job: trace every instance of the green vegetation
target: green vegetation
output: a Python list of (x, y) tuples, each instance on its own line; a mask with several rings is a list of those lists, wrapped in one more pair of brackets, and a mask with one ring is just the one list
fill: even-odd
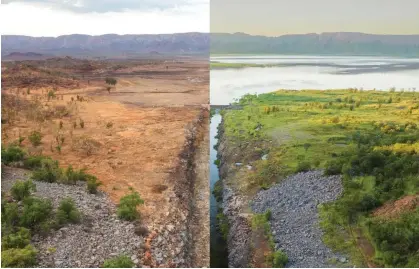
[[(31, 240), (31, 235), (37, 233), (42, 235), (48, 233), (51, 228), (58, 228), (67, 223), (76, 223), (80, 218), (80, 214), (71, 199), (65, 199), (61, 201), (56, 213), (54, 213), (52, 204), (50, 200), (31, 196), (31, 192), (35, 187), (32, 181), (18, 181), (12, 186), (10, 195), (2, 192), (1, 215), (1, 231), (2, 235), (1, 242), (2, 249), (1, 254), (1, 263), (2, 267), (31, 267), (36, 265), (37, 250), (30, 244)], [(4, 199), (4, 197), (11, 197), (13, 199)]]
[(61, 201), (59, 206), (57, 210), (57, 221), (59, 225), (63, 225), (69, 223), (77, 223), (80, 221), (81, 215), (76, 206), (75, 205), (74, 201), (70, 198), (66, 198)]
[(217, 228), (222, 236), (224, 240), (227, 240), (229, 230), (229, 226), (227, 217), (223, 214), (222, 208), (218, 208), (218, 212), (216, 217), (217, 221)]
[(21, 227), (17, 229), (16, 233), (11, 233), (7, 235), (2, 238), (2, 248), (4, 249), (17, 248), (24, 248), (26, 245), (30, 244), (31, 237), (30, 230), (29, 230), (25, 228)]
[(115, 258), (105, 260), (105, 261), (102, 267), (105, 268), (133, 268), (135, 265), (129, 257), (124, 255), (122, 255)]
[(92, 176), (87, 180), (87, 191), (92, 194), (96, 194), (98, 192), (97, 189), (102, 183), (99, 181), (98, 181), (96, 177)]
[(31, 267), (35, 265), (36, 265), (36, 258), (37, 252), (33, 246), (29, 245), (28, 245), (23, 248), (12, 248), (4, 250), (2, 250), (1, 255), (1, 266), (4, 268), (24, 268)]
[(114, 78), (107, 77), (105, 80), (105, 83), (109, 85), (115, 86), (117, 84), (117, 80)]
[(33, 131), (29, 136), (29, 140), (33, 146), (37, 146), (41, 144), (42, 136), (42, 134), (41, 133), (37, 131)]
[(12, 186), (11, 190), (11, 194), (14, 199), (18, 201), (22, 201), (25, 198), (31, 195), (31, 192), (36, 190), (36, 186), (33, 182), (29, 180), (25, 181), (21, 181), (19, 180)]
[(285, 266), (288, 262), (288, 258), (286, 254), (279, 250), (277, 251), (276, 251), (271, 255), (269, 259), (272, 261), (272, 267), (275, 268), (284, 268)]
[(131, 221), (138, 219), (140, 216), (139, 212), (137, 210), (137, 206), (138, 206), (145, 203), (144, 202), (141, 198), (138, 192), (136, 192), (132, 191), (131, 193), (122, 197), (118, 206), (117, 213), (117, 214), (119, 218), (124, 220)]
[(220, 180), (218, 180), (214, 185), (212, 193), (214, 196), (217, 202), (220, 203), (222, 200), (222, 196), (223, 188), (222, 181)]
[[(336, 201), (320, 207), (321, 225), (325, 232), (324, 241), (335, 250), (349, 253), (356, 265), (365, 266), (367, 261), (382, 267), (395, 267), (418, 266), (418, 211), (412, 211), (405, 215), (388, 218), (371, 214), (379, 207), (409, 195), (418, 195), (419, 188), (419, 93), (393, 90), (386, 92), (349, 89), (331, 91), (311, 90), (297, 91), (283, 90), (268, 94), (254, 95), (246, 95), (236, 102), (244, 109), (223, 111), (225, 136), (239, 148), (236, 162), (245, 163), (251, 162), (255, 172), (243, 174), (241, 180), (237, 182), (240, 191), (249, 193), (262, 188), (267, 188), (290, 174), (311, 169), (323, 169), (326, 174), (343, 174), (344, 194)], [(364, 249), (359, 244), (359, 240), (364, 240), (373, 246), (374, 252), (366, 254)], [(261, 159), (268, 152), (268, 158)]]
[(288, 258), (286, 254), (279, 250), (275, 252), (275, 247), (274, 238), (272, 234), (269, 222), (271, 218), (271, 211), (269, 210), (264, 213), (260, 214), (254, 214), (252, 217), (252, 221), (251, 226), (253, 231), (256, 232), (261, 231), (266, 239), (269, 245), (271, 252), (266, 257), (266, 261), (271, 264), (273, 268), (284, 268), (288, 261)]
[(14, 145), (11, 145), (7, 147), (2, 147), (1, 152), (1, 161), (6, 165), (11, 164), (9, 163), (23, 161), (24, 158), (26, 154), (23, 150), (23, 149), (18, 146)]

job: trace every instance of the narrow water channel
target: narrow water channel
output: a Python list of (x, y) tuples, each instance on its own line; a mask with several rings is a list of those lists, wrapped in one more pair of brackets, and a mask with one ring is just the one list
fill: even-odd
[(216, 137), (218, 133), (218, 127), (222, 118), (218, 112), (212, 116), (210, 126), (210, 186), (211, 190), (210, 207), (210, 263), (211, 268), (228, 268), (226, 243), (225, 241), (220, 233), (217, 228), (217, 219), (216, 219), (218, 208), (218, 204), (212, 192), (215, 184), (219, 179), (219, 174), (218, 167), (213, 163), (217, 158), (217, 151), (213, 148), (217, 143), (218, 139)]

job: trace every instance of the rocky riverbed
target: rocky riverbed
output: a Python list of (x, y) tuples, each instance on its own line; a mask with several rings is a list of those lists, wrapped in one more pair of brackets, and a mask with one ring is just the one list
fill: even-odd
[(347, 258), (334, 253), (322, 242), (322, 232), (319, 226), (318, 207), (319, 204), (329, 202), (337, 199), (342, 192), (342, 184), (340, 176), (323, 176), (323, 171), (310, 171), (295, 174), (288, 177), (281, 182), (267, 190), (260, 191), (254, 198), (251, 205), (254, 212), (261, 213), (271, 210), (272, 216), (270, 222), (272, 233), (274, 237), (276, 250), (281, 250), (286, 253), (289, 259), (287, 267), (335, 267), (329, 261), (333, 258), (342, 263), (347, 263)]
[[(35, 196), (51, 199), (55, 208), (63, 198), (72, 198), (79, 210), (83, 215), (81, 223), (76, 225), (67, 225), (57, 231), (52, 231), (48, 236), (44, 237), (34, 235), (32, 244), (36, 247), (38, 251), (39, 267), (56, 267), (60, 268), (83, 267), (99, 267), (103, 265), (104, 260), (123, 254), (131, 258), (137, 267), (141, 267), (142, 249), (144, 238), (135, 234), (135, 223), (119, 220), (116, 214), (116, 207), (110, 200), (105, 193), (101, 192), (95, 195), (88, 193), (84, 182), (77, 185), (67, 185), (34, 181), (36, 188)], [(8, 191), (17, 179), (27, 179), (31, 173), (22, 169), (11, 168), (2, 166), (2, 183), (1, 187), (2, 191)]]

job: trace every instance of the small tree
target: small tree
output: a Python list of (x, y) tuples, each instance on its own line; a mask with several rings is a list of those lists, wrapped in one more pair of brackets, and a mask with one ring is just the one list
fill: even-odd
[(117, 84), (117, 80), (114, 78), (107, 77), (105, 80), (106, 84), (114, 86)]

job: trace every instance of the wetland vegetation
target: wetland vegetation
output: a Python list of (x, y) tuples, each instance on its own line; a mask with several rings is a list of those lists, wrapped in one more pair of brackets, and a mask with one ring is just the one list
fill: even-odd
[[(419, 212), (418, 208), (419, 178), (419, 94), (413, 91), (397, 91), (393, 88), (388, 91), (365, 90), (353, 88), (342, 90), (281, 90), (270, 93), (257, 95), (247, 94), (236, 102), (244, 109), (223, 111), (224, 135), (238, 147), (237, 151), (243, 165), (248, 165), (248, 172), (240, 174), (240, 180), (235, 182), (237, 191), (246, 196), (254, 194), (260, 190), (269, 188), (291, 174), (315, 169), (324, 171), (325, 175), (342, 175), (343, 185), (343, 193), (337, 200), (319, 206), (321, 224), (324, 234), (323, 241), (332, 249), (350, 256), (351, 263), (360, 266), (373, 265), (381, 267), (419, 267)], [(254, 227), (263, 225), (266, 238), (271, 238), (265, 215), (254, 215)]]

